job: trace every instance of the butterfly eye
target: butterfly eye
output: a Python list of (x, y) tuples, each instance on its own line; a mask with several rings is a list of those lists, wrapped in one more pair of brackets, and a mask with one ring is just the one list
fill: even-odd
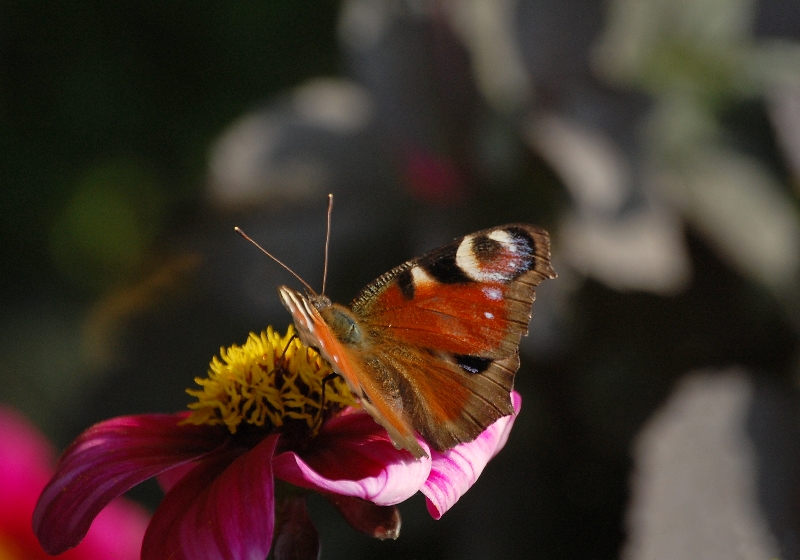
[(359, 345), (363, 343), (364, 339), (363, 332), (356, 319), (348, 310), (338, 305), (333, 305), (322, 312), (323, 317), (337, 339), (341, 342), (348, 345)]

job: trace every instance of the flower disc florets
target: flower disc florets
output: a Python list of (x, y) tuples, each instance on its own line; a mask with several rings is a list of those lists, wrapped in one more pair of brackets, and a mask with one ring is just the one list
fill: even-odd
[(281, 336), (270, 327), (258, 335), (251, 333), (245, 345), (221, 349), (219, 358), (213, 357), (207, 378), (194, 378), (201, 389), (188, 389), (187, 393), (199, 400), (189, 405), (193, 413), (184, 421), (192, 424), (225, 425), (233, 435), (245, 424), (263, 428), (266, 433), (298, 424), (313, 437), (324, 418), (348, 406), (358, 406), (345, 383), (339, 376), (331, 376), (333, 369), (316, 351), (305, 346), (294, 335), (294, 328), (290, 325), (285, 336)]

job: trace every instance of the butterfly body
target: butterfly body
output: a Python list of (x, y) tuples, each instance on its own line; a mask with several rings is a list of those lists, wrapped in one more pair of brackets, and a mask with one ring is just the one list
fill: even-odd
[(304, 295), (283, 285), (279, 289), (281, 300), (291, 313), (302, 342), (319, 349), (373, 418), (385, 427), (395, 445), (406, 449), (418, 458), (426, 454), (416, 439), (416, 433), (438, 451), (445, 451), (460, 443), (472, 441), (498, 418), (514, 413), (510, 394), (519, 364), (518, 347), (521, 336), (526, 334), (536, 287), (545, 278), (556, 277), (550, 265), (549, 235), (539, 227), (523, 224), (511, 224), (470, 234), (390, 270), (363, 289), (348, 308), (333, 302), (324, 295)]

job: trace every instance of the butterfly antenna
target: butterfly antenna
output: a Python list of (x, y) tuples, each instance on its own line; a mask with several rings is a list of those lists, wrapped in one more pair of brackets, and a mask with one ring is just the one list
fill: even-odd
[(325, 295), (327, 275), (329, 256), (329, 246), (331, 226), (331, 222), (333, 199), (333, 194), (329, 194), (328, 197), (327, 220), (327, 226), (324, 256), (324, 264), (322, 288), (322, 294)]
[(289, 267), (273, 255), (266, 250), (255, 241), (242, 231), (239, 227), (234, 227), (235, 231), (245, 239), (253, 244), (261, 251), (290, 273), (303, 284), (310, 294), (314, 294), (314, 291), (307, 282), (306, 282), (296, 273)]

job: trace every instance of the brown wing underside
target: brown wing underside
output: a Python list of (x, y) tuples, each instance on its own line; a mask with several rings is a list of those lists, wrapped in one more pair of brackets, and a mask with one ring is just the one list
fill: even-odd
[(438, 355), (401, 348), (382, 347), (366, 364), (373, 374), (382, 379), (384, 388), (391, 387), (391, 393), (397, 395), (406, 422), (436, 450), (443, 451), (463, 442), (470, 442), (499, 418), (514, 413), (510, 397), (514, 375), (520, 363), (517, 354), (501, 359), (487, 362), (485, 370), (477, 374), (466, 371), (450, 356), (443, 354)]

